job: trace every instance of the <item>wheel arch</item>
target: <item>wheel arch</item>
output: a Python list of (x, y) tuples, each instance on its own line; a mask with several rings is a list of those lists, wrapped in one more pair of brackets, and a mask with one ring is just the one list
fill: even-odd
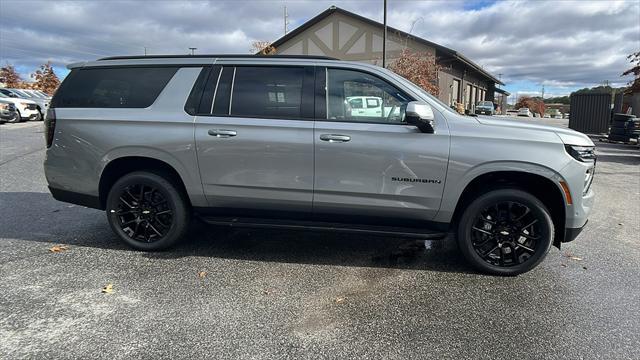
[(483, 173), (478, 175), (466, 184), (458, 199), (453, 215), (451, 223), (452, 228), (455, 228), (466, 206), (479, 196), (489, 191), (501, 188), (510, 187), (518, 188), (522, 190), (530, 193), (539, 199), (549, 209), (551, 217), (554, 223), (555, 232), (553, 245), (559, 247), (565, 235), (566, 208), (565, 203), (565, 197), (558, 182), (549, 177), (540, 174), (518, 170), (501, 170)]
[(98, 189), (99, 200), (103, 210), (106, 205), (106, 200), (110, 189), (117, 180), (126, 174), (137, 171), (146, 171), (160, 175), (171, 181), (184, 193), (187, 200), (190, 205), (190, 201), (185, 183), (177, 170), (173, 166), (166, 162), (155, 158), (140, 156), (124, 156), (112, 160), (108, 162), (102, 171), (100, 177)]

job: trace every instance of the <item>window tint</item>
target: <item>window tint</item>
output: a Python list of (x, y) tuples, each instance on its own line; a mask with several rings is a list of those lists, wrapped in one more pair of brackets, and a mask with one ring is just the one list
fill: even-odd
[[(386, 82), (374, 76), (358, 71), (335, 69), (327, 69), (328, 84), (327, 89), (327, 119), (334, 120), (369, 122), (392, 123), (402, 123), (407, 102), (412, 101), (408, 96)], [(362, 105), (365, 98), (366, 107)]]
[(243, 67), (236, 67), (235, 79), (233, 85), (231, 105), (231, 115), (255, 117), (280, 118), (302, 118), (302, 99), (303, 81), (305, 77), (305, 69), (301, 67)]
[(193, 87), (185, 105), (185, 112), (191, 115), (196, 115), (198, 112), (200, 103), (205, 85), (211, 71), (211, 67), (204, 67), (201, 71)]
[(215, 92), (213, 115), (229, 115), (229, 108), (230, 98), (231, 84), (234, 74), (235, 67), (223, 67), (222, 71), (216, 79), (210, 78), (210, 82), (214, 87), (217, 82), (217, 87), (214, 92)]
[(144, 108), (149, 106), (153, 103), (169, 81), (177, 71), (177, 67), (123, 67), (119, 68), (89, 68), (77, 70), (73, 70), (56, 94), (52, 102), (54, 107), (106, 108)]

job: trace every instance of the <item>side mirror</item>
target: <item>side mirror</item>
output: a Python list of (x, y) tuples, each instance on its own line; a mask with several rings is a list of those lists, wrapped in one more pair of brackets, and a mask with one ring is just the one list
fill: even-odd
[(433, 120), (434, 122), (434, 116), (432, 108), (428, 104), (418, 101), (413, 101), (408, 103), (405, 112), (405, 120), (408, 124), (416, 126), (421, 132), (426, 133), (434, 133)]

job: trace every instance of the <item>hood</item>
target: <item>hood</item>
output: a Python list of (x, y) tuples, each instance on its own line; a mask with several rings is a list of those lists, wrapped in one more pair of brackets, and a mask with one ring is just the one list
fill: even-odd
[(542, 131), (555, 133), (561, 140), (564, 144), (568, 145), (591, 146), (595, 146), (592, 140), (587, 135), (570, 129), (545, 125), (533, 124), (526, 122), (520, 121), (496, 119), (478, 116), (477, 121), (484, 125), (507, 127), (522, 129), (524, 131)]

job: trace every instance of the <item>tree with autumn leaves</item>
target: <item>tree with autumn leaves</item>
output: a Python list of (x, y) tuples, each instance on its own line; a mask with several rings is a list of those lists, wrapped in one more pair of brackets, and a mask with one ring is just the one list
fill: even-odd
[(629, 83), (629, 87), (626, 91), (626, 93), (633, 93), (640, 92), (640, 51), (632, 54), (627, 57), (634, 66), (624, 72), (623, 72), (621, 76), (634, 75), (634, 80)]
[(516, 109), (524, 108), (528, 108), (532, 112), (539, 113), (537, 114), (543, 115), (545, 112), (545, 105), (541, 98), (530, 97), (526, 96), (521, 96), (518, 100), (514, 107)]
[(437, 64), (435, 56), (428, 53), (415, 51), (408, 49), (404, 49), (401, 53), (399, 57), (395, 59), (389, 64), (388, 69), (396, 73), (412, 82), (434, 96), (438, 96), (439, 92), (438, 76), (441, 66)]
[(46, 62), (48, 63), (41, 65), (39, 69), (34, 72), (31, 76), (34, 80), (34, 82), (25, 82), (20, 76), (13, 65), (8, 64), (0, 69), (0, 82), (4, 83), (4, 86), (8, 88), (27, 89), (31, 89), (40, 90), (50, 95), (54, 93), (60, 84), (60, 81), (53, 69), (50, 62)]

